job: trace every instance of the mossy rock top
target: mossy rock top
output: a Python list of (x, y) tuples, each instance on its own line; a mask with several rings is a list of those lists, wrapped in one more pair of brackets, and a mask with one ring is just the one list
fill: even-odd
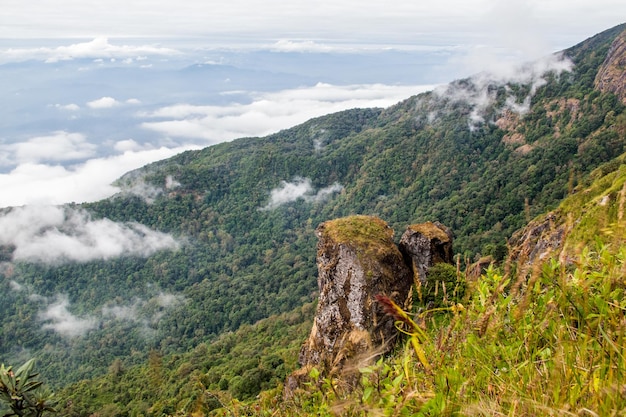
[(410, 225), (407, 228), (412, 231), (423, 235), (431, 240), (436, 238), (442, 242), (450, 242), (450, 237), (439, 227), (431, 222), (427, 222), (423, 223)]
[(329, 239), (337, 244), (345, 244), (355, 248), (360, 248), (370, 253), (385, 253), (390, 250), (397, 250), (393, 239), (394, 231), (386, 222), (376, 216), (355, 215), (336, 219), (324, 222), (318, 229), (319, 237)]

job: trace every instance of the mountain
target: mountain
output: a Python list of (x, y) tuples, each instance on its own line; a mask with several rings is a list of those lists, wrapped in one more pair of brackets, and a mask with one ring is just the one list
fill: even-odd
[(44, 376), (59, 385), (104, 373), (116, 359), (128, 366), (145, 362), (151, 350), (163, 355), (183, 352), (271, 315), (290, 312), (316, 299), (315, 226), (326, 220), (351, 214), (379, 215), (399, 231), (412, 222), (439, 221), (455, 232), (455, 251), (468, 261), (486, 254), (502, 260), (506, 255), (507, 239), (531, 219), (554, 208), (599, 166), (626, 152), (626, 117), (619, 91), (604, 88), (598, 73), (614, 73), (620, 58), (618, 44), (626, 26), (620, 25), (569, 49), (506, 74), (479, 74), (410, 98), (387, 109), (356, 109), (328, 115), (263, 138), (244, 138), (197, 151), (190, 151), (127, 174), (118, 181), (124, 192), (101, 202), (57, 208), (49, 213), (50, 222), (36, 229), (27, 208), (5, 209), (4, 217), (13, 220), (22, 239), (2, 239), (2, 290), (0, 300), (8, 313), (0, 318), (2, 333), (0, 351), (8, 363), (37, 355)]

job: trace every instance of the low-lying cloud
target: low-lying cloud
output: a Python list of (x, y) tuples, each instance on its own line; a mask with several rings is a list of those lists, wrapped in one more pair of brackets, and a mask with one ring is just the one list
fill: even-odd
[(51, 162), (59, 162), (85, 159), (95, 156), (97, 149), (97, 145), (88, 142), (86, 138), (83, 134), (63, 131), (57, 131), (49, 135), (34, 137), (22, 142), (4, 145), (0, 145), (0, 165), (7, 166), (12, 166), (23, 163), (36, 163), (44, 161)]
[[(80, 316), (71, 313), (71, 304), (67, 295), (60, 294), (50, 298), (33, 293), (29, 297), (32, 301), (45, 306), (38, 314), (38, 318), (42, 323), (42, 329), (51, 330), (63, 337), (72, 338), (83, 336), (88, 332), (100, 328), (102, 324), (114, 321), (122, 321), (136, 324), (146, 331), (154, 328), (170, 309), (181, 305), (186, 301), (183, 296), (166, 292), (160, 291), (147, 299), (136, 298), (126, 303), (117, 303), (109, 302), (88, 314)], [(151, 288), (147, 288), (147, 292), (151, 292)]]
[(109, 197), (119, 192), (121, 188), (111, 185), (124, 174), (152, 162), (170, 157), (189, 149), (198, 149), (198, 145), (186, 145), (148, 149), (131, 140), (126, 140), (115, 143), (114, 148), (121, 153), (113, 156), (92, 158), (85, 162), (67, 166), (37, 162), (25, 162), (21, 163), (9, 172), (0, 174), (0, 188), (2, 192), (0, 196), (0, 207), (18, 206), (27, 204), (52, 205), (74, 202), (79, 203), (98, 200)]
[(468, 128), (473, 131), (478, 125), (485, 122), (485, 113), (488, 108), (495, 103), (496, 93), (492, 86), (505, 86), (509, 84), (525, 84), (530, 86), (529, 92), (521, 102), (509, 90), (509, 95), (505, 101), (504, 107), (500, 111), (509, 110), (522, 116), (529, 111), (531, 99), (539, 88), (547, 83), (546, 76), (550, 72), (559, 75), (564, 72), (573, 70), (573, 63), (568, 59), (558, 54), (552, 54), (528, 64), (503, 66), (499, 68), (497, 72), (482, 72), (468, 79), (468, 82), (454, 82), (434, 90), (435, 95), (441, 98), (455, 102), (461, 102), (469, 104), (472, 109), (468, 117)]
[(175, 49), (161, 47), (152, 45), (117, 45), (112, 43), (105, 37), (98, 37), (90, 41), (77, 43), (66, 46), (61, 46), (53, 48), (48, 47), (28, 48), (10, 48), (0, 51), (0, 62), (20, 62), (35, 59), (51, 63), (60, 61), (64, 61), (85, 58), (92, 58), (94, 59), (105, 58), (113, 59), (118, 58), (128, 58), (135, 59), (140, 58), (145, 55), (168, 56), (181, 54)]
[(149, 299), (135, 298), (131, 302), (124, 304), (109, 303), (102, 307), (101, 312), (103, 320), (111, 320), (111, 319), (142, 324), (145, 328), (156, 325), (169, 309), (173, 308), (182, 304), (186, 301), (184, 297), (180, 295), (160, 291), (159, 293)]
[(132, 105), (136, 105), (141, 104), (141, 101), (135, 98), (131, 98), (124, 101), (120, 101), (110, 96), (105, 96), (100, 98), (86, 103), (86, 106), (92, 109), (107, 109), (117, 107), (125, 104)]
[(103, 259), (110, 259), (123, 256), (147, 256), (159, 250), (176, 250), (179, 246), (178, 242), (170, 235), (152, 230), (145, 226), (137, 223), (117, 223), (107, 219), (93, 220), (87, 211), (69, 207), (49, 206), (24, 206), (6, 211), (0, 218), (0, 245), (14, 245), (13, 260), (48, 263), (58, 263), (71, 261), (82, 262)]
[(412, 95), (431, 90), (434, 86), (392, 86), (379, 84), (338, 86), (319, 83), (313, 87), (300, 88), (268, 93), (251, 93), (252, 102), (245, 104), (238, 103), (221, 106), (201, 106), (182, 103), (161, 108), (154, 111), (139, 113), (137, 117), (160, 120), (143, 122), (142, 127), (171, 137), (196, 138), (205, 140), (207, 144), (211, 144), (249, 136), (263, 136), (304, 122), (315, 117), (352, 108), (387, 107)]
[(89, 108), (96, 109), (100, 109), (111, 108), (120, 105), (121, 103), (115, 99), (111, 97), (106, 96), (86, 103), (86, 104)]
[(324, 201), (329, 198), (332, 194), (341, 192), (344, 187), (337, 182), (328, 187), (322, 188), (315, 192), (310, 179), (306, 178), (296, 177), (292, 182), (282, 181), (278, 187), (270, 191), (270, 202), (259, 210), (272, 210), (282, 205), (302, 199), (308, 202), (319, 202)]
[(67, 296), (63, 295), (58, 297), (56, 301), (49, 305), (44, 311), (39, 314), (39, 319), (44, 322), (43, 329), (50, 329), (62, 336), (69, 337), (77, 337), (83, 335), (98, 326), (98, 320), (92, 316), (80, 317), (74, 315), (68, 309), (70, 304)]

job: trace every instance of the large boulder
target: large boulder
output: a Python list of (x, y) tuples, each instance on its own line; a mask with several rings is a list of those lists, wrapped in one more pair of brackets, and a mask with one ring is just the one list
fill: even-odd
[(453, 251), (452, 247), (453, 239), (451, 231), (446, 227), (439, 223), (426, 222), (408, 226), (399, 243), (400, 250), (404, 255), (408, 263), (411, 267), (416, 284), (419, 280), (421, 284), (426, 282), (428, 270), (436, 263), (442, 262), (449, 263), (453, 263)]
[(378, 295), (386, 295), (405, 308), (409, 308), (413, 279), (411, 271), (403, 261), (403, 257), (393, 240), (393, 230), (379, 218), (367, 216), (353, 216), (324, 222), (316, 230), (319, 239), (317, 256), (319, 295), (319, 303), (310, 336), (303, 345), (299, 358), (302, 368), (287, 379), (286, 390), (294, 390), (311, 368), (316, 367), (324, 375), (334, 375), (347, 384), (348, 390), (351, 381), (350, 372), (354, 375), (365, 357), (371, 359), (391, 349), (397, 334), (393, 318), (386, 315), (374, 297)]

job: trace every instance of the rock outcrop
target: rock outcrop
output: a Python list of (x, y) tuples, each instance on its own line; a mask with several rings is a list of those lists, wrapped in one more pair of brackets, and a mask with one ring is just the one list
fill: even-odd
[(509, 239), (509, 260), (515, 262), (520, 262), (523, 264), (531, 264), (537, 260), (542, 260), (548, 256), (552, 255), (559, 254), (562, 248), (568, 232), (568, 225), (560, 218), (561, 216), (555, 212), (551, 212), (541, 218), (531, 221), (525, 228), (518, 231)]
[(599, 91), (606, 92), (610, 92), (616, 94), (626, 105), (626, 30), (615, 39), (610, 48), (606, 58), (603, 64), (599, 70), (594, 81), (594, 85)]
[(439, 223), (426, 222), (421, 224), (410, 225), (402, 236), (399, 245), (400, 250), (405, 256), (412, 270), (414, 279), (425, 283), (428, 269), (436, 263), (442, 262), (453, 263), (452, 236), (451, 230)]
[(451, 261), (452, 253), (450, 232), (444, 226), (432, 223), (409, 226), (405, 246), (411, 255), (403, 255), (394, 242), (392, 229), (379, 218), (367, 216), (351, 216), (322, 223), (316, 230), (319, 239), (317, 257), (318, 271), (319, 301), (310, 336), (303, 345), (299, 358), (301, 368), (288, 377), (285, 387), (286, 397), (303, 384), (314, 366), (322, 375), (339, 377), (347, 391), (358, 376), (358, 368), (391, 349), (398, 334), (393, 317), (386, 315), (376, 300), (376, 295), (385, 295), (405, 309), (409, 310), (412, 298), (412, 287), (415, 281), (413, 269), (424, 278), (429, 266), (438, 261)]

